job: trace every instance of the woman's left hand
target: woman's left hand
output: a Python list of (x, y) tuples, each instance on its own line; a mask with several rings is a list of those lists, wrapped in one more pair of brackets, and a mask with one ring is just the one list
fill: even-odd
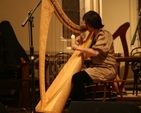
[(73, 46), (72, 44), (72, 48), (71, 46), (72, 50), (76, 51), (74, 50), (79, 50), (80, 48), (78, 45), (74, 44)]

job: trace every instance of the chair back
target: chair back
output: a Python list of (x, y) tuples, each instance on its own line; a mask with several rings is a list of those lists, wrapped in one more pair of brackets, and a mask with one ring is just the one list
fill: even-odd
[[(50, 84), (49, 74), (48, 76), (47, 70), (48, 72), (50, 58), (49, 54), (46, 54), (45, 59), (45, 75), (44, 73), (45, 77), (45, 83), (46, 91), (49, 86)], [(39, 55), (35, 55), (34, 62), (35, 76), (36, 77), (38, 78), (40, 76), (39, 73)]]
[[(127, 56), (125, 57), (129, 56), (128, 43), (127, 45), (126, 37), (126, 33), (130, 25), (130, 23), (128, 22), (126, 22), (120, 26), (115, 32), (113, 35), (114, 40), (115, 39), (119, 36), (121, 40), (122, 45), (124, 54), (124, 56)], [(123, 76), (123, 80), (126, 80), (128, 75), (129, 67), (129, 62), (125, 62), (124, 72)], [(123, 88), (125, 84), (125, 82), (122, 82), (121, 85)]]
[(130, 55), (131, 56), (141, 56), (141, 47), (135, 47), (135, 48), (131, 50)]
[(60, 71), (69, 59), (71, 56), (71, 54), (64, 52), (60, 52), (56, 54), (53, 59), (53, 64), (51, 68), (52, 73), (53, 75), (53, 79), (57, 76)]
[[(136, 74), (137, 77), (141, 77), (141, 61), (133, 61), (131, 64), (131, 68), (134, 73), (134, 77)], [(132, 56), (141, 56), (141, 47), (136, 47), (133, 49), (132, 50), (130, 54)]]

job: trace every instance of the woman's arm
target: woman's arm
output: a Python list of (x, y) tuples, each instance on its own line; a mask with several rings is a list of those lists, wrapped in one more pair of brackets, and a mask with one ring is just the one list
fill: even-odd
[(89, 57), (94, 56), (96, 56), (100, 53), (98, 51), (94, 50), (91, 48), (83, 48), (77, 45), (72, 45), (71, 49), (72, 47), (72, 50), (76, 50), (80, 51), (85, 54)]

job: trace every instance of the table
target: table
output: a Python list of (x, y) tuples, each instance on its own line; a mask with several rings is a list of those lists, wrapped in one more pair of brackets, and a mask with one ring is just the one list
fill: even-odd
[(116, 57), (117, 62), (126, 62), (139, 61), (141, 60), (141, 56), (126, 56), (124, 57)]
[(132, 69), (132, 70), (134, 73), (133, 78), (134, 76), (134, 81), (133, 94), (134, 96), (134, 91), (136, 91), (136, 97), (138, 94), (138, 80), (140, 76), (140, 73), (138, 76), (138, 73), (140, 70), (139, 71), (140, 67), (136, 69), (136, 67), (136, 66), (140, 66), (140, 62), (137, 61), (141, 61), (141, 56), (130, 56), (128, 57), (118, 58), (117, 60), (121, 61), (122, 63), (122, 61), (129, 62), (138, 62), (134, 64), (136, 65), (133, 64), (130, 65), (134, 68), (135, 68), (135, 70)]

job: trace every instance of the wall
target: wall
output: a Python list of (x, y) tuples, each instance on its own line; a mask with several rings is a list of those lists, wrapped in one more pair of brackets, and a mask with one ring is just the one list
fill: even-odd
[[(23, 27), (21, 26), (28, 14), (28, 11), (30, 11), (35, 7), (39, 0), (0, 0), (0, 21), (7, 20), (10, 22), (12, 26), (19, 41), (26, 51), (29, 51), (29, 36), (28, 23)], [(39, 23), (40, 15), (39, 17), (40, 11), (40, 7), (38, 7), (36, 11), (35, 11), (33, 15), (34, 17), (33, 23), (34, 23), (33, 33), (33, 37), (35, 50), (38, 50), (38, 46), (39, 30)]]
[[(134, 0), (134, 4), (132, 0), (118, 0), (114, 1), (112, 0), (108, 0), (108, 2), (111, 4), (104, 5), (107, 1), (103, 0), (103, 6), (102, 4), (103, 8), (102, 13), (103, 20), (104, 18), (103, 22), (106, 23), (105, 27), (106, 29), (110, 29), (110, 30), (113, 34), (115, 31), (119, 26), (120, 25), (124, 23), (125, 22), (130, 22), (130, 27), (127, 32), (126, 36), (128, 45), (129, 51), (130, 52), (133, 46), (132, 47), (131, 45), (131, 41), (133, 36), (133, 32), (134, 33), (137, 20), (137, 2), (136, 5)], [(120, 42), (119, 38), (115, 40), (115, 52), (121, 52), (122, 48), (122, 46), (119, 46)], [(137, 46), (136, 43), (134, 46)], [(110, 18), (112, 19), (109, 19)]]

